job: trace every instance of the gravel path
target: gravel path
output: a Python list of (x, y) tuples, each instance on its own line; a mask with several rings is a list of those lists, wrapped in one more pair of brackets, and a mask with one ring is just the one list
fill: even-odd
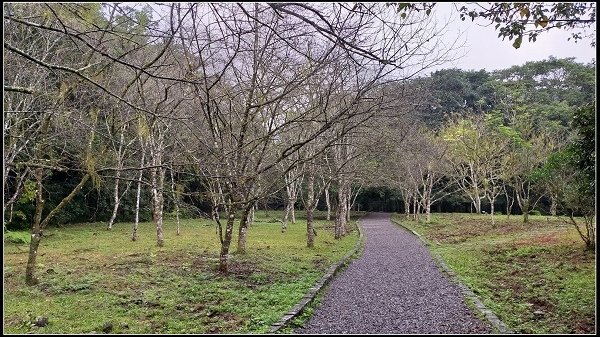
[(319, 306), (312, 317), (303, 328), (296, 329), (294, 333), (360, 333), (417, 334), (450, 333), (454, 334), (467, 333), (489, 333), (491, 329), (488, 324), (481, 321), (469, 310), (459, 288), (441, 273), (426, 248), (417, 237), (390, 221), (390, 214), (377, 213), (368, 215), (361, 221), (366, 237), (365, 247), (362, 256), (354, 261), (331, 281)]

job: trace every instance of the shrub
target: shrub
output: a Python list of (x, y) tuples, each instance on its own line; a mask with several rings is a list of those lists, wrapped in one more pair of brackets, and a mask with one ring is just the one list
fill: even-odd
[(16, 244), (29, 244), (31, 240), (31, 237), (29, 232), (16, 231), (7, 231), (5, 232), (4, 233), (4, 241)]

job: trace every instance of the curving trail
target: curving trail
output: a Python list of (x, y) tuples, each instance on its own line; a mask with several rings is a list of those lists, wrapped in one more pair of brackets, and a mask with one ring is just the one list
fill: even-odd
[(488, 324), (476, 317), (466, 305), (460, 289), (439, 271), (433, 259), (421, 241), (412, 234), (391, 222), (389, 213), (373, 213), (362, 219), (362, 224), (366, 237), (363, 254), (332, 280), (328, 287), (319, 307), (303, 328), (296, 329), (294, 333), (338, 333), (443, 334), (490, 333), (491, 329)]

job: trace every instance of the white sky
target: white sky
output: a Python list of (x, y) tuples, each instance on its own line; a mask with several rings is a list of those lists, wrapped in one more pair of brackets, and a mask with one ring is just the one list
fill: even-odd
[[(588, 63), (596, 58), (596, 48), (590, 45), (592, 38), (586, 38), (576, 43), (572, 40), (567, 42), (571, 32), (560, 29), (555, 29), (539, 34), (535, 42), (529, 42), (525, 36), (520, 48), (516, 49), (512, 46), (513, 40), (498, 38), (498, 31), (494, 30), (494, 25), (482, 26), (486, 21), (476, 19), (474, 23), (468, 18), (463, 22), (454, 8), (454, 3), (438, 2), (434, 8), (432, 13), (441, 25), (450, 18), (449, 30), (445, 33), (444, 38), (450, 41), (457, 38), (465, 42), (465, 48), (459, 52), (463, 57), (455, 61), (446, 63), (423, 72), (421, 75), (426, 75), (433, 71), (440, 69), (457, 68), (468, 70), (478, 70), (483, 69), (490, 71), (509, 68), (514, 65), (521, 65), (529, 61), (538, 61), (547, 59), (550, 55), (558, 58), (575, 57), (577, 62)], [(459, 8), (464, 3), (458, 3)], [(146, 3), (134, 3), (140, 5)], [(589, 29), (587, 33), (593, 32)]]
[[(459, 31), (463, 33), (462, 39), (466, 41), (465, 56), (458, 60), (438, 67), (435, 69), (456, 68), (468, 70), (477, 70), (484, 69), (489, 71), (508, 68), (513, 65), (521, 65), (529, 61), (537, 61), (547, 59), (550, 55), (558, 58), (575, 57), (577, 62), (587, 63), (596, 58), (596, 47), (590, 46), (591, 38), (580, 40), (576, 44), (573, 40), (567, 41), (570, 36), (569, 32), (562, 29), (555, 29), (539, 34), (535, 42), (529, 42), (525, 36), (520, 48), (516, 50), (512, 45), (512, 41), (498, 37), (498, 33), (492, 25), (485, 27), (477, 24), (484, 24), (484, 20), (472, 22), (468, 17), (463, 23), (455, 10), (451, 16), (452, 21), (451, 28), (452, 33), (447, 38), (459, 36)], [(437, 3), (434, 8), (435, 14), (440, 21), (449, 16), (452, 8), (452, 3)], [(593, 32), (588, 29), (588, 33)]]

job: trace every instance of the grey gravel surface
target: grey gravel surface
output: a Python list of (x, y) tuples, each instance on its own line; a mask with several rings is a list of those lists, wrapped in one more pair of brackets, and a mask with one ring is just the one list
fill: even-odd
[(488, 324), (476, 317), (466, 305), (459, 287), (441, 273), (427, 249), (420, 240), (411, 233), (391, 222), (389, 213), (372, 213), (363, 219), (362, 224), (366, 237), (364, 253), (334, 278), (326, 289), (320, 305), (303, 328), (296, 329), (295, 333), (331, 334), (335, 333), (434, 334), (449, 334), (490, 333), (491, 329)]

